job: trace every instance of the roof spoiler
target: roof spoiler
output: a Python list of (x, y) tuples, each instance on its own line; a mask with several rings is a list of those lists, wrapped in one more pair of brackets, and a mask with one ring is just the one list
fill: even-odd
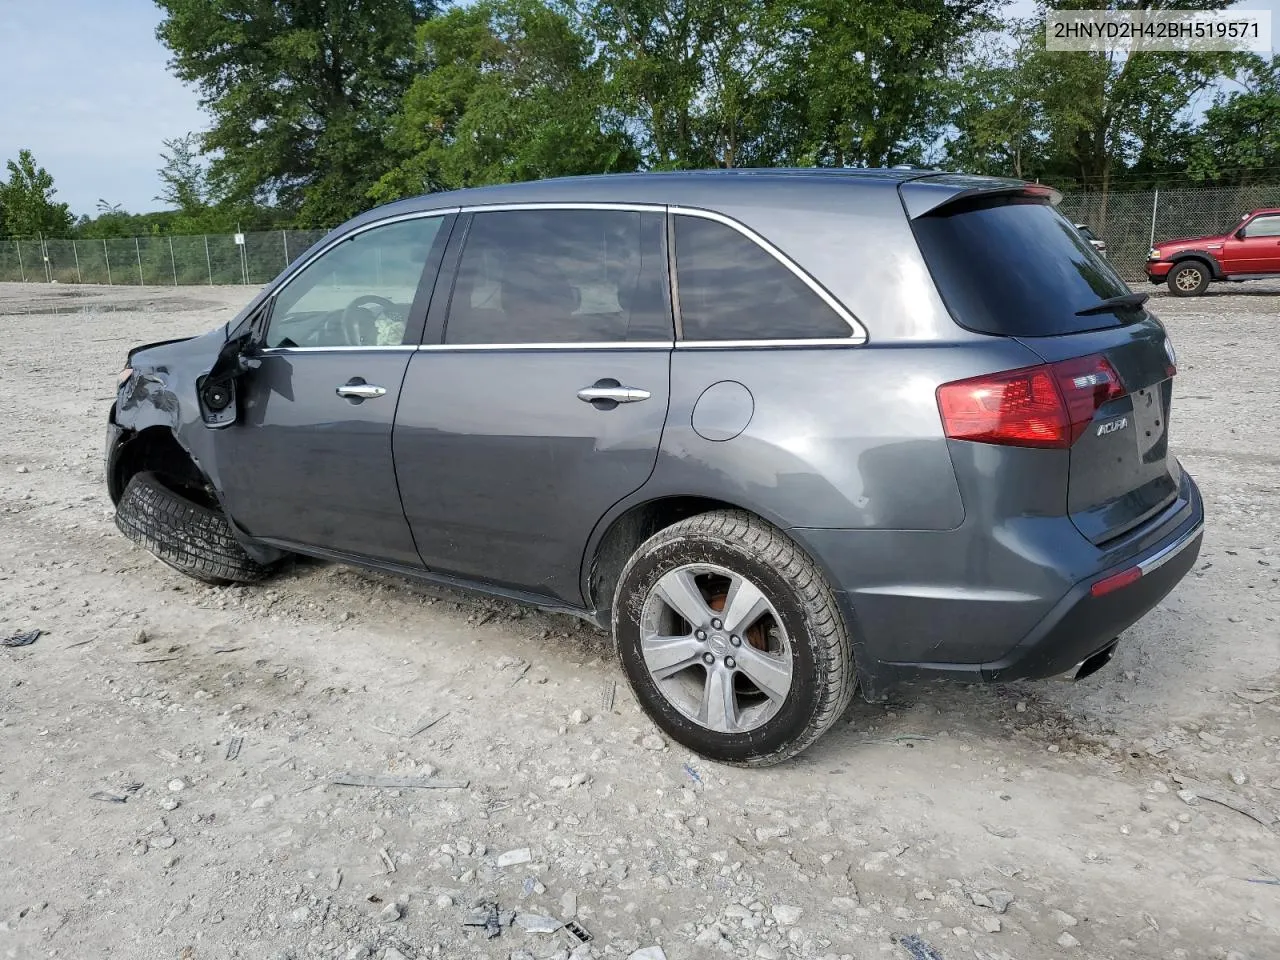
[(1055, 206), (1063, 199), (1060, 192), (1048, 186), (1017, 180), (950, 174), (915, 179), (901, 183), (898, 190), (909, 218), (914, 219), (933, 213), (938, 213), (953, 205), (978, 198), (1021, 197), (1042, 199)]

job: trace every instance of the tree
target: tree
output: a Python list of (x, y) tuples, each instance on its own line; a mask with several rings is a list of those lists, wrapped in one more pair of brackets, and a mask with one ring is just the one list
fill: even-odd
[(230, 200), (238, 202), (275, 202), (294, 213), (300, 225), (329, 226), (366, 208), (368, 190), (386, 169), (384, 137), (409, 81), (415, 28), (435, 12), (435, 0), (363, 0), (357, 3), (334, 0), (156, 0), (165, 15), (156, 35), (174, 53), (171, 66), (179, 77), (199, 88), (202, 103), (214, 116), (214, 126), (199, 142), (204, 152), (216, 154), (209, 171), (213, 181)]
[(992, 12), (998, 0), (853, 0), (796, 0), (795, 37), (787, 56), (787, 95), (796, 131), (795, 161), (826, 166), (881, 166), (921, 161), (949, 118), (949, 106), (955, 94), (955, 72), (963, 54), (983, 31), (993, 28)]
[[(970, 92), (953, 122), (960, 131), (949, 144), (949, 157), (980, 161), (978, 172), (1009, 173), (1014, 141), (1034, 149), (1035, 157), (1020, 149), (1016, 166), (1023, 176), (1040, 176), (1062, 185), (1108, 192), (1115, 174), (1142, 170), (1153, 176), (1178, 164), (1185, 154), (1191, 123), (1190, 103), (1238, 63), (1239, 55), (1205, 52), (1065, 52), (1045, 50), (1045, 6), (1036, 18), (1017, 25), (1014, 42), (1002, 55), (968, 65), (964, 85)], [(1113, 10), (1156, 10), (1171, 7), (1167, 0), (1125, 0), (1103, 6)], [(1214, 10), (1224, 8), (1229, 0), (1180, 1), (1178, 9)], [(1054, 8), (1091, 7), (1095, 0), (1074, 0)]]
[(389, 141), (401, 160), (370, 192), (381, 201), (428, 191), (557, 176), (634, 169), (638, 159), (634, 146), (606, 107), (601, 68), (591, 60), (591, 40), (577, 33), (567, 16), (537, 0), (488, 0), (469, 7), (455, 9), (420, 26), (418, 73), (407, 93)]
[(1240, 185), (1280, 174), (1280, 56), (1269, 60), (1251, 58), (1239, 80), (1243, 90), (1218, 96), (1214, 104), (1206, 111), (1202, 124), (1193, 135), (1189, 153), (1188, 171), (1193, 178), (1233, 185)]
[(186, 214), (198, 213), (205, 208), (210, 198), (205, 166), (200, 159), (198, 134), (189, 133), (184, 136), (163, 141), (166, 151), (161, 154), (165, 164), (157, 173), (164, 186), (156, 199), (167, 203)]
[(17, 159), (7, 161), (8, 180), (0, 183), (0, 205), (6, 230), (13, 236), (22, 237), (51, 236), (56, 237), (65, 235), (72, 227), (72, 218), (67, 204), (55, 202), (53, 198), (56, 194), (53, 178), (43, 167), (38, 166), (30, 150), (22, 148)]

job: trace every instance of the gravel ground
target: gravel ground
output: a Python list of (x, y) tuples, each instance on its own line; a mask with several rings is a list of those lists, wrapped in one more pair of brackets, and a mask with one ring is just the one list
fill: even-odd
[[(118, 288), (0, 285), (0, 320), (6, 332), (0, 400), (10, 412), (0, 446), (0, 636), (37, 627), (47, 632), (32, 645), (0, 652), (0, 957), (249, 958), (616, 958), (909, 958), (912, 933), (946, 958), (1269, 958), (1280, 956), (1280, 830), (1194, 792), (1210, 793), (1267, 819), (1280, 809), (1280, 492), (1280, 284), (1220, 287), (1193, 301), (1154, 296), (1179, 350), (1173, 444), (1204, 490), (1210, 525), (1198, 567), (1162, 606), (1127, 633), (1111, 666), (1081, 683), (904, 686), (887, 705), (855, 704), (832, 732), (798, 760), (760, 772), (717, 767), (667, 744), (634, 704), (604, 636), (573, 620), (338, 566), (300, 560), (274, 581), (252, 588), (207, 588), (169, 571), (116, 533), (102, 478), (103, 421), (128, 346), (203, 331), (229, 318), (251, 293), (243, 288)], [(436, 778), (437, 790), (336, 785), (348, 775)], [(478, 904), (497, 903), (500, 936), (464, 925)], [(594, 938), (584, 947), (565, 929), (539, 933), (539, 916), (575, 920)]]

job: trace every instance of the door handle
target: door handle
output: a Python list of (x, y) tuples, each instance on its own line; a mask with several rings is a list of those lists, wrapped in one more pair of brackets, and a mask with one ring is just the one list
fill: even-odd
[(360, 378), (354, 378), (347, 383), (336, 388), (337, 395), (356, 402), (381, 397), (387, 393), (386, 388), (366, 383)]
[(577, 397), (582, 401), (591, 403), (610, 402), (615, 404), (639, 402), (651, 398), (651, 392), (639, 388), (623, 386), (612, 380), (612, 385), (603, 382), (599, 382), (593, 386), (580, 389), (577, 393)]

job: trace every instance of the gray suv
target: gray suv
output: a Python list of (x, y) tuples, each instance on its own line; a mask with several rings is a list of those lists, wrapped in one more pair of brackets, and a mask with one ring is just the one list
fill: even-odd
[(582, 616), (611, 631), (638, 701), (669, 737), (710, 758), (744, 765), (773, 763), (808, 747), (842, 712), (856, 689), (874, 700), (900, 679), (942, 677), (979, 681), (1089, 674), (1110, 659), (1118, 635), (1159, 602), (1193, 566), (1204, 525), (1200, 494), (1166, 446), (1176, 356), (1161, 324), (1055, 206), (1055, 192), (1021, 182), (910, 170), (762, 170), (640, 174), (566, 179), (421, 196), (373, 210), (338, 228), (291, 266), (231, 322), (201, 337), (132, 350), (109, 418), (106, 474), (120, 529), (177, 569), (212, 582), (257, 580), (291, 552), (372, 567)]

